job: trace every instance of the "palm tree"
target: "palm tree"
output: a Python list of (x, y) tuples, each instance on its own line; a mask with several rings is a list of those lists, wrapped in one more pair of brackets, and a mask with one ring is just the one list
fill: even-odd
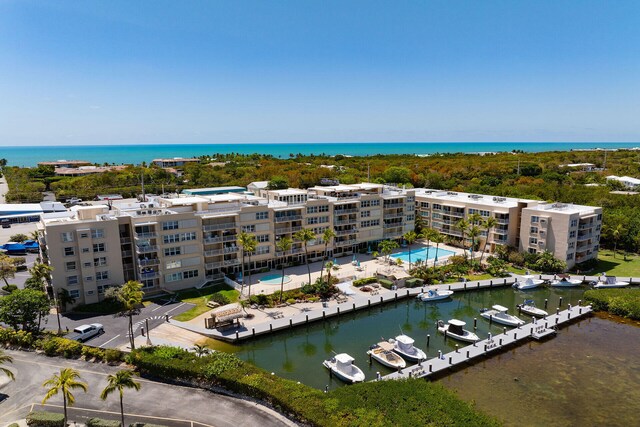
[(471, 261), (473, 261), (475, 248), (476, 237), (478, 237), (479, 236), (481, 232), (480, 228), (476, 225), (471, 225), (468, 230), (468, 234), (471, 239), (471, 243), (470, 252)]
[(312, 230), (313, 229), (304, 228), (293, 234), (294, 239), (303, 243), (305, 254), (305, 261), (308, 269), (309, 285), (311, 285), (311, 279), (310, 268), (308, 260), (308, 253), (307, 248), (308, 242), (315, 240), (316, 237)]
[[(465, 250), (466, 238), (465, 240), (466, 233), (469, 227), (469, 223), (466, 219), (461, 219), (456, 223), (455, 227), (459, 229), (461, 231), (462, 245)], [(465, 258), (466, 256), (466, 250), (465, 252)]]
[(617, 245), (620, 239), (624, 233), (624, 227), (622, 224), (618, 224), (612, 231), (612, 236), (614, 243), (614, 250), (613, 252), (614, 258), (616, 257)]
[(482, 263), (483, 258), (486, 252), (486, 248), (488, 243), (490, 234), (495, 227), (498, 223), (496, 218), (493, 216), (489, 216), (484, 222), (484, 227), (487, 233), (484, 244), (482, 252), (480, 259), (480, 263)]
[(202, 357), (210, 354), (211, 350), (205, 345), (195, 344), (191, 349), (196, 355), (198, 357)]
[[(431, 228), (427, 228), (422, 231), (422, 233), (418, 235), (418, 238), (426, 239), (427, 243), (427, 259), (428, 257), (429, 248), (432, 238), (432, 237), (436, 231)], [(426, 266), (426, 261), (425, 264)]]
[(42, 263), (35, 263), (28, 271), (33, 279), (35, 281), (39, 282), (43, 287), (43, 291), (45, 286), (50, 280), (50, 276), (53, 269), (52, 267), (46, 264)]
[(120, 312), (120, 316), (127, 316), (129, 320), (128, 324), (130, 344), (131, 351), (135, 349), (135, 343), (133, 327), (133, 315), (139, 314), (144, 294), (142, 290), (142, 284), (136, 281), (130, 280), (121, 287), (117, 294), (119, 300), (122, 304), (122, 308)]
[[(333, 229), (331, 228), (327, 228), (323, 233), (322, 238), (322, 242), (324, 243), (325, 249), (324, 247), (323, 266), (326, 261), (328, 257), (328, 246), (329, 244), (336, 235)], [(321, 281), (322, 281), (323, 272), (323, 268), (321, 268), (320, 282)]]
[(282, 252), (283, 256), (281, 265), (282, 269), (282, 274), (280, 294), (279, 303), (282, 303), (283, 292), (285, 272), (286, 257), (287, 253), (291, 248), (293, 242), (291, 238), (285, 236), (280, 239), (276, 244), (277, 251)]
[(325, 265), (324, 267), (327, 271), (327, 285), (331, 287), (331, 271), (334, 270), (336, 271), (340, 269), (340, 266), (332, 261), (328, 261)]
[(418, 237), (418, 235), (414, 232), (416, 231), (409, 231), (403, 235), (403, 237), (407, 242), (409, 249), (409, 272), (411, 269), (411, 245), (415, 242)]
[(44, 387), (49, 387), (45, 396), (42, 401), (42, 404), (46, 403), (50, 398), (61, 392), (63, 397), (64, 417), (64, 426), (67, 426), (67, 406), (73, 406), (75, 399), (71, 391), (75, 389), (80, 389), (87, 393), (87, 384), (79, 381), (80, 377), (79, 372), (71, 368), (61, 368), (60, 372), (55, 374), (41, 385)]
[(397, 242), (393, 240), (384, 240), (380, 242), (379, 241), (378, 248), (383, 255), (385, 259), (385, 263), (388, 263), (389, 257), (393, 250), (394, 249), (398, 248), (399, 246)]
[(109, 395), (118, 390), (119, 394), (121, 415), (121, 420), (122, 426), (125, 426), (123, 399), (124, 389), (132, 389), (139, 391), (141, 387), (141, 384), (133, 379), (134, 372), (130, 370), (121, 370), (113, 374), (107, 376), (108, 385), (102, 390), (100, 397), (102, 400), (106, 400)]
[(10, 356), (5, 354), (4, 351), (0, 350), (0, 372), (4, 373), (10, 380), (15, 380), (15, 376), (13, 372), (10, 370), (6, 368), (5, 368), (1, 366), (7, 363), (13, 363), (13, 358)]
[[(245, 255), (249, 254), (249, 265), (250, 263), (250, 254), (256, 250), (257, 245), (257, 241), (255, 236), (242, 231), (238, 237), (238, 243), (242, 248), (242, 261), (241, 266), (242, 272), (241, 295), (243, 291), (245, 280)], [(250, 287), (249, 289), (249, 297), (250, 295)], [(250, 271), (250, 264), (249, 269)]]
[(440, 232), (436, 231), (435, 231), (431, 237), (431, 241), (436, 243), (436, 251), (434, 259), (434, 271), (435, 269), (437, 264), (438, 254), (439, 244), (444, 242), (444, 237)]

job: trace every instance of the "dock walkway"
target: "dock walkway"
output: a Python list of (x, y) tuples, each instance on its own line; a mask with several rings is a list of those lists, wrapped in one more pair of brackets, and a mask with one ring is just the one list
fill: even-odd
[[(488, 280), (460, 282), (448, 284), (432, 285), (415, 288), (402, 288), (395, 290), (381, 289), (379, 294), (373, 295), (358, 292), (357, 294), (348, 296), (343, 302), (331, 301), (321, 308), (314, 308), (302, 307), (299, 313), (291, 316), (270, 319), (264, 322), (255, 324), (248, 327), (243, 325), (222, 330), (210, 329), (189, 323), (176, 321), (172, 319), (171, 323), (182, 328), (216, 339), (232, 342), (243, 340), (281, 330), (287, 329), (347, 313), (415, 296), (430, 289), (461, 291), (483, 289), (495, 287), (510, 286), (516, 281), (515, 276), (505, 278), (496, 278)], [(581, 278), (586, 282), (598, 280), (598, 276), (577, 276), (572, 277)], [(555, 275), (536, 275), (536, 277), (547, 280), (553, 280)], [(640, 284), (640, 278), (629, 278), (629, 282), (633, 284)], [(618, 277), (622, 280), (627, 280), (627, 278)]]
[(538, 339), (554, 333), (556, 327), (591, 313), (592, 309), (590, 305), (584, 306), (570, 306), (566, 309), (547, 316), (543, 319), (538, 319), (530, 323), (508, 330), (504, 333), (493, 336), (489, 334), (488, 338), (467, 346), (445, 354), (439, 353), (439, 356), (390, 374), (380, 377), (380, 379), (385, 380), (408, 378), (423, 378), (440, 373), (458, 365), (465, 363), (482, 356), (486, 356), (505, 347), (533, 338)]

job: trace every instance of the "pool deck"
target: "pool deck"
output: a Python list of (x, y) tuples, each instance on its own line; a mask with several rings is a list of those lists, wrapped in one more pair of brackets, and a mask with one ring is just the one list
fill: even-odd
[(588, 315), (593, 311), (590, 305), (584, 306), (578, 305), (574, 306), (568, 305), (568, 308), (562, 311), (558, 308), (555, 313), (549, 315), (542, 319), (533, 320), (533, 322), (509, 330), (505, 329), (504, 333), (493, 336), (489, 334), (488, 338), (444, 354), (439, 351), (439, 356), (390, 374), (380, 377), (379, 380), (390, 380), (408, 378), (423, 378), (431, 376), (442, 375), (447, 373), (457, 366), (469, 363), (474, 359), (484, 356), (490, 356), (509, 346), (524, 342), (532, 338), (539, 339), (554, 334), (557, 327)]

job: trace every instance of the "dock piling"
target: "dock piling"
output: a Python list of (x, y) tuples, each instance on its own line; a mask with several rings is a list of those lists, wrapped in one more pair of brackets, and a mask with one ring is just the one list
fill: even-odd
[(559, 299), (558, 307), (561, 307), (562, 306), (563, 298), (564, 297), (560, 296)]
[(427, 348), (429, 348), (430, 342), (430, 334), (427, 334)]
[(490, 315), (489, 318), (489, 324), (491, 327), (493, 320), (492, 322), (493, 315)]
[(548, 306), (548, 299), (545, 299), (544, 305), (544, 309), (546, 310)]
[(455, 344), (455, 352), (458, 353), (459, 351), (459, 345), (457, 344)]
[(473, 322), (474, 326), (474, 330), (477, 329), (477, 318), (474, 317)]

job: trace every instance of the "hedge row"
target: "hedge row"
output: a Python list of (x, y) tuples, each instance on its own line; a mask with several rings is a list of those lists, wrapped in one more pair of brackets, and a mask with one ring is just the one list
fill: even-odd
[(28, 414), (26, 418), (26, 422), (29, 427), (64, 427), (64, 414), (55, 413), (44, 411), (35, 411)]
[(84, 345), (79, 342), (50, 334), (45, 334), (39, 337), (34, 336), (32, 333), (23, 331), (15, 331), (11, 329), (0, 328), (0, 343), (11, 345), (27, 349), (41, 350), (48, 356), (61, 356), (67, 358), (77, 358), (83, 355), (86, 360), (113, 362), (119, 362), (124, 360), (124, 356), (122, 352), (116, 349), (103, 349)]
[(636, 320), (640, 320), (640, 289), (595, 289), (584, 292), (584, 298), (593, 305), (594, 310), (601, 311), (606, 311), (621, 316)]
[(281, 411), (292, 415), (302, 422), (316, 426), (375, 426), (420, 425), (447, 426), (487, 426), (498, 425), (497, 421), (474, 410), (470, 404), (460, 400), (451, 392), (438, 385), (421, 380), (370, 382), (326, 393), (288, 379), (281, 378), (240, 360), (236, 356), (218, 351), (208, 356), (199, 357), (182, 349), (172, 347), (138, 348), (131, 353), (128, 361), (135, 366), (144, 374), (169, 380), (176, 380), (207, 387), (222, 387), (228, 390), (265, 401)]
[(367, 277), (369, 278), (358, 279), (354, 281), (353, 282), (353, 286), (358, 287), (378, 282), (378, 279), (375, 277)]
[(99, 418), (90, 418), (87, 422), (87, 427), (121, 427), (121, 423), (120, 421), (112, 420), (107, 420)]

